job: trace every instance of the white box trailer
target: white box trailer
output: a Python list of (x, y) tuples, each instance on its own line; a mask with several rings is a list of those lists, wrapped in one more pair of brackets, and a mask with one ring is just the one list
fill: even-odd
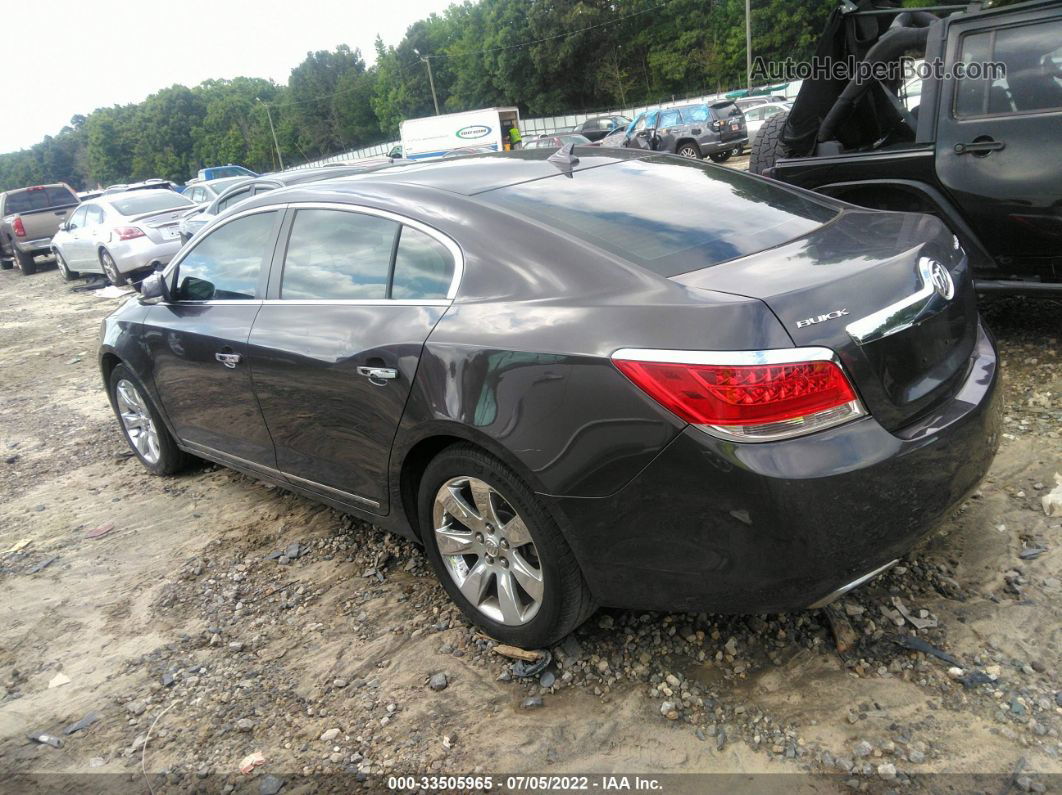
[(484, 109), (406, 120), (400, 124), (402, 156), (414, 160), (439, 157), (456, 150), (485, 151), (501, 151), (509, 129), (515, 123), (519, 129), (519, 111), (514, 107)]

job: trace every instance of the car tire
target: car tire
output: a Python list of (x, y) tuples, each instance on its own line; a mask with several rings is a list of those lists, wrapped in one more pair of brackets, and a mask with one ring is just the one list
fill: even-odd
[(163, 422), (157, 410), (140, 383), (125, 364), (119, 364), (112, 370), (108, 384), (108, 390), (114, 412), (130, 448), (148, 471), (157, 475), (169, 475), (178, 472), (188, 464), (190, 457), (180, 449)]
[(99, 253), (99, 257), (102, 269), (108, 280), (113, 286), (125, 286), (128, 282), (127, 278), (118, 270), (117, 266), (112, 257), (106, 249), (101, 249)]
[(730, 158), (734, 151), (735, 150), (728, 150), (723, 152), (709, 153), (709, 158), (716, 163), (721, 163), (726, 161)]
[(73, 281), (79, 278), (80, 274), (69, 269), (69, 268), (62, 254), (57, 250), (54, 252), (59, 273), (65, 281)]
[(473, 445), (457, 444), (439, 453), (426, 468), (419, 487), (418, 516), (426, 553), (446, 591), (467, 617), (495, 639), (524, 648), (541, 648), (560, 640), (586, 620), (596, 607), (576, 560), (558, 526), (532, 490), (504, 464)]
[(32, 275), (36, 273), (36, 265), (34, 255), (28, 255), (20, 251), (16, 246), (12, 245), (14, 260), (23, 275)]
[(788, 116), (788, 112), (779, 112), (765, 121), (758, 131), (754, 140), (750, 147), (750, 157), (748, 171), (754, 174), (761, 175), (768, 169), (773, 167), (778, 160), (787, 157), (791, 154), (781, 139)]
[(685, 141), (676, 146), (676, 154), (680, 156), (698, 160), (703, 158), (698, 144), (694, 141)]

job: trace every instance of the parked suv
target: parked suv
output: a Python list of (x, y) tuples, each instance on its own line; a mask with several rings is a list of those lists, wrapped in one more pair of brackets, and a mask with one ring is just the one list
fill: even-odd
[[(832, 14), (816, 55), (886, 66), (923, 50), (926, 63), (942, 65), (923, 78), (916, 98), (904, 98), (904, 86), (919, 85), (899, 73), (895, 79), (805, 80), (790, 112), (774, 116), (763, 125), (753, 146), (749, 170), (872, 208), (933, 213), (950, 227), (970, 256), (978, 290), (1058, 297), (1062, 290), (1062, 1), (1044, 0), (997, 5), (975, 3), (954, 13), (885, 7), (896, 3), (861, 0), (858, 7), (848, 2)], [(956, 64), (1003, 63), (1005, 76), (965, 69), (960, 78)]]
[(701, 103), (671, 108), (650, 110), (640, 114), (628, 128), (620, 145), (625, 147), (673, 153), (687, 157), (699, 159), (707, 156), (715, 162), (723, 162), (746, 145), (748, 140), (744, 115), (737, 105), (728, 100), (710, 104)]
[(25, 276), (36, 272), (35, 256), (51, 255), (51, 239), (60, 226), (79, 203), (77, 195), (65, 182), (47, 185), (33, 186), (0, 193), (0, 266), (9, 270), (14, 262)]

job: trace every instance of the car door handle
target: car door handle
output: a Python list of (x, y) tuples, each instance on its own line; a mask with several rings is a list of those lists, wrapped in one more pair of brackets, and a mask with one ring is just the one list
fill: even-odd
[(393, 368), (389, 368), (366, 366), (357, 366), (357, 374), (366, 377), (375, 385), (380, 386), (385, 386), (387, 381), (395, 380), (398, 376), (397, 370)]
[(1005, 149), (1005, 142), (990, 140), (984, 141), (976, 141), (969, 143), (958, 143), (954, 145), (954, 150), (957, 155), (970, 154), (987, 154), (993, 151), (999, 151)]
[(240, 354), (232, 353), (225, 353), (219, 352), (215, 354), (215, 359), (226, 367), (234, 370), (241, 360)]

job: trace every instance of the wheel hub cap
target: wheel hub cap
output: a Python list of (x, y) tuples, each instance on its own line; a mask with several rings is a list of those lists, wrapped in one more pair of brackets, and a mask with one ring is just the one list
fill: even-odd
[(120, 379), (116, 387), (116, 398), (121, 419), (131, 444), (144, 460), (151, 464), (157, 463), (160, 457), (158, 434), (146, 404), (134, 384), (126, 379)]
[(463, 595), (480, 613), (502, 624), (517, 626), (531, 621), (540, 609), (543, 593), (543, 572), (536, 547), (524, 522), (504, 496), (482, 479), (462, 475), (448, 481), (438, 490), (433, 507), (434, 538), (449, 574)]

